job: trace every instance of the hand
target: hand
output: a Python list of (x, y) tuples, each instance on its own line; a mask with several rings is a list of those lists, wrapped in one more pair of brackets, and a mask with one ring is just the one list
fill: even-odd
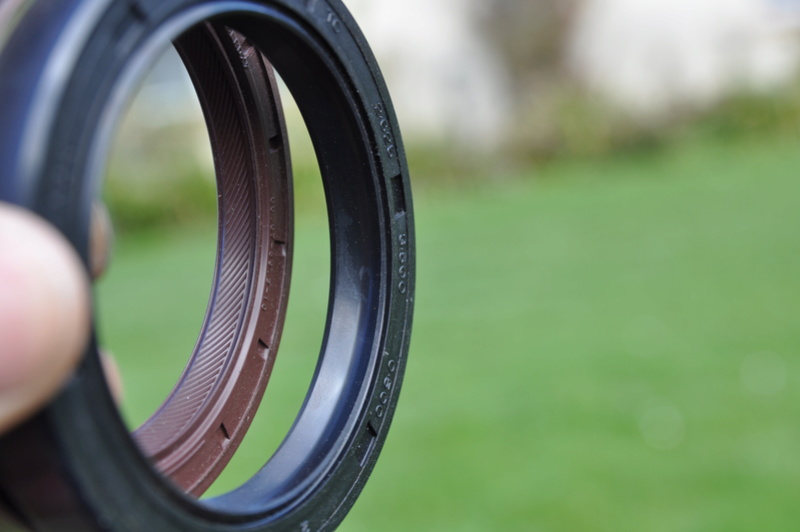
[(61, 235), (46, 222), (24, 210), (0, 202), (0, 435), (39, 409), (59, 390), (82, 354), (88, 340), (90, 323), (90, 298), (89, 279), (76, 253)]

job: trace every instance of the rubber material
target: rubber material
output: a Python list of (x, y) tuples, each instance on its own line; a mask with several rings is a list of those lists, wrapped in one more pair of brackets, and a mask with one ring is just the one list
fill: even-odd
[(189, 363), (167, 401), (135, 433), (136, 441), (162, 472), (187, 491), (199, 496), (216, 479), (243, 438), (265, 389), (275, 360), (288, 301), (292, 245), (292, 198), (286, 137), (275, 80), (260, 53), (240, 34), (207, 24), (189, 30), (174, 42), (194, 82), (206, 117), (216, 169), (219, 212), (218, 251), (213, 288), (201, 333)]
[[(185, 45), (193, 36), (208, 43), (233, 43), (242, 61), (258, 69), (260, 53), (276, 68), (297, 101), (315, 148), (325, 189), (331, 238), (331, 288), (326, 329), (315, 376), (299, 416), (277, 452), (242, 487), (214, 499), (197, 500), (163, 476), (143, 454), (120, 419), (102, 375), (94, 342), (67, 388), (40, 415), (0, 440), (0, 521), (16, 522), (24, 529), (48, 531), (206, 531), (327, 530), (335, 527), (354, 503), (377, 459), (394, 411), (406, 361), (414, 294), (414, 243), (410, 187), (400, 135), (385, 86), (368, 46), (348, 13), (338, 0), (268, 0), (254, 1), (186, 0), (40, 0), (26, 4), (23, 14), (0, 21), (6, 39), (0, 57), (0, 199), (23, 205), (48, 218), (64, 233), (89, 264), (89, 216), (104, 168), (108, 140), (135, 84), (164, 47), (175, 40), (190, 68)], [(252, 68), (232, 69), (238, 106), (250, 95), (263, 95), (263, 70), (248, 79), (235, 76)], [(249, 136), (265, 123), (260, 118), (234, 129)], [(265, 159), (251, 159), (252, 168), (261, 168)], [(212, 137), (216, 128), (205, 113)], [(208, 87), (195, 72), (195, 84)]]

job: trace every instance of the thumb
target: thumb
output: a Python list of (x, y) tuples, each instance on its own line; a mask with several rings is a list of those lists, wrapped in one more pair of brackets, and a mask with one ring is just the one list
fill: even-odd
[(0, 433), (4, 432), (34, 412), (56, 393), (73, 369), (86, 345), (89, 329), (89, 281), (77, 254), (60, 234), (46, 222), (23, 209), (0, 203)]

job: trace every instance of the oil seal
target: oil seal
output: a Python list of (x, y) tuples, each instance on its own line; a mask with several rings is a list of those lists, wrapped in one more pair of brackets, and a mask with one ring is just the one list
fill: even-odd
[[(37, 416), (0, 439), (0, 526), (3, 530), (68, 531), (204, 531), (330, 530), (340, 523), (365, 484), (385, 439), (397, 401), (406, 362), (414, 294), (414, 233), (408, 172), (398, 126), (382, 76), (364, 38), (339, 0), (5, 0), (0, 11), (0, 199), (34, 210), (58, 227), (90, 265), (90, 215), (101, 184), (111, 136), (142, 75), (168, 45), (176, 46), (201, 101), (214, 155), (219, 196), (219, 240), (213, 293), (195, 351), (171, 395), (149, 421), (131, 434), (122, 421), (104, 379), (95, 339), (65, 389)], [(315, 374), (301, 410), (277, 451), (264, 457), (263, 467), (240, 487), (215, 498), (197, 498), (223, 468), (245, 432), (266, 385), (277, 353), (289, 291), (293, 242), (293, 205), (287, 141), (272, 67), (296, 100), (314, 146), (325, 191), (331, 246), (331, 281), (326, 326)]]

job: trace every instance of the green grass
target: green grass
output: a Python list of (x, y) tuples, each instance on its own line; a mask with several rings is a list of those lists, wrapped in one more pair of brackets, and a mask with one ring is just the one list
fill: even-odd
[[(800, 517), (796, 488), (800, 482), (800, 274), (800, 149), (795, 141), (686, 142), (666, 151), (603, 161), (562, 162), (483, 185), (442, 188), (421, 187), (416, 199), (418, 262), (417, 303), (409, 364), (399, 409), (377, 469), (341, 530), (424, 531), (754, 531), (795, 529)], [(211, 271), (156, 280), (162, 271), (180, 272), (183, 264), (203, 263), (213, 250), (197, 231), (187, 229), (119, 244), (114, 274), (100, 289), (106, 341), (121, 358), (128, 389), (127, 415), (140, 421), (166, 392), (181, 360), (166, 353), (192, 349), (192, 332), (180, 333), (182, 347), (173, 343), (177, 328), (197, 329)], [(281, 373), (306, 378), (320, 337), (302, 329), (321, 320), (325, 283), (313, 269), (324, 261), (323, 219), (311, 216), (299, 223), (298, 242), (309, 242), (305, 251), (298, 250), (297, 276), (311, 280), (295, 283), (286, 340), (277, 362), (274, 385), (278, 387)], [(290, 387), (271, 389), (264, 405), (284, 431), (300, 397)], [(257, 451), (247, 451), (230, 478), (242, 478), (255, 467)], [(279, 431), (263, 423), (256, 429), (274, 443)]]

